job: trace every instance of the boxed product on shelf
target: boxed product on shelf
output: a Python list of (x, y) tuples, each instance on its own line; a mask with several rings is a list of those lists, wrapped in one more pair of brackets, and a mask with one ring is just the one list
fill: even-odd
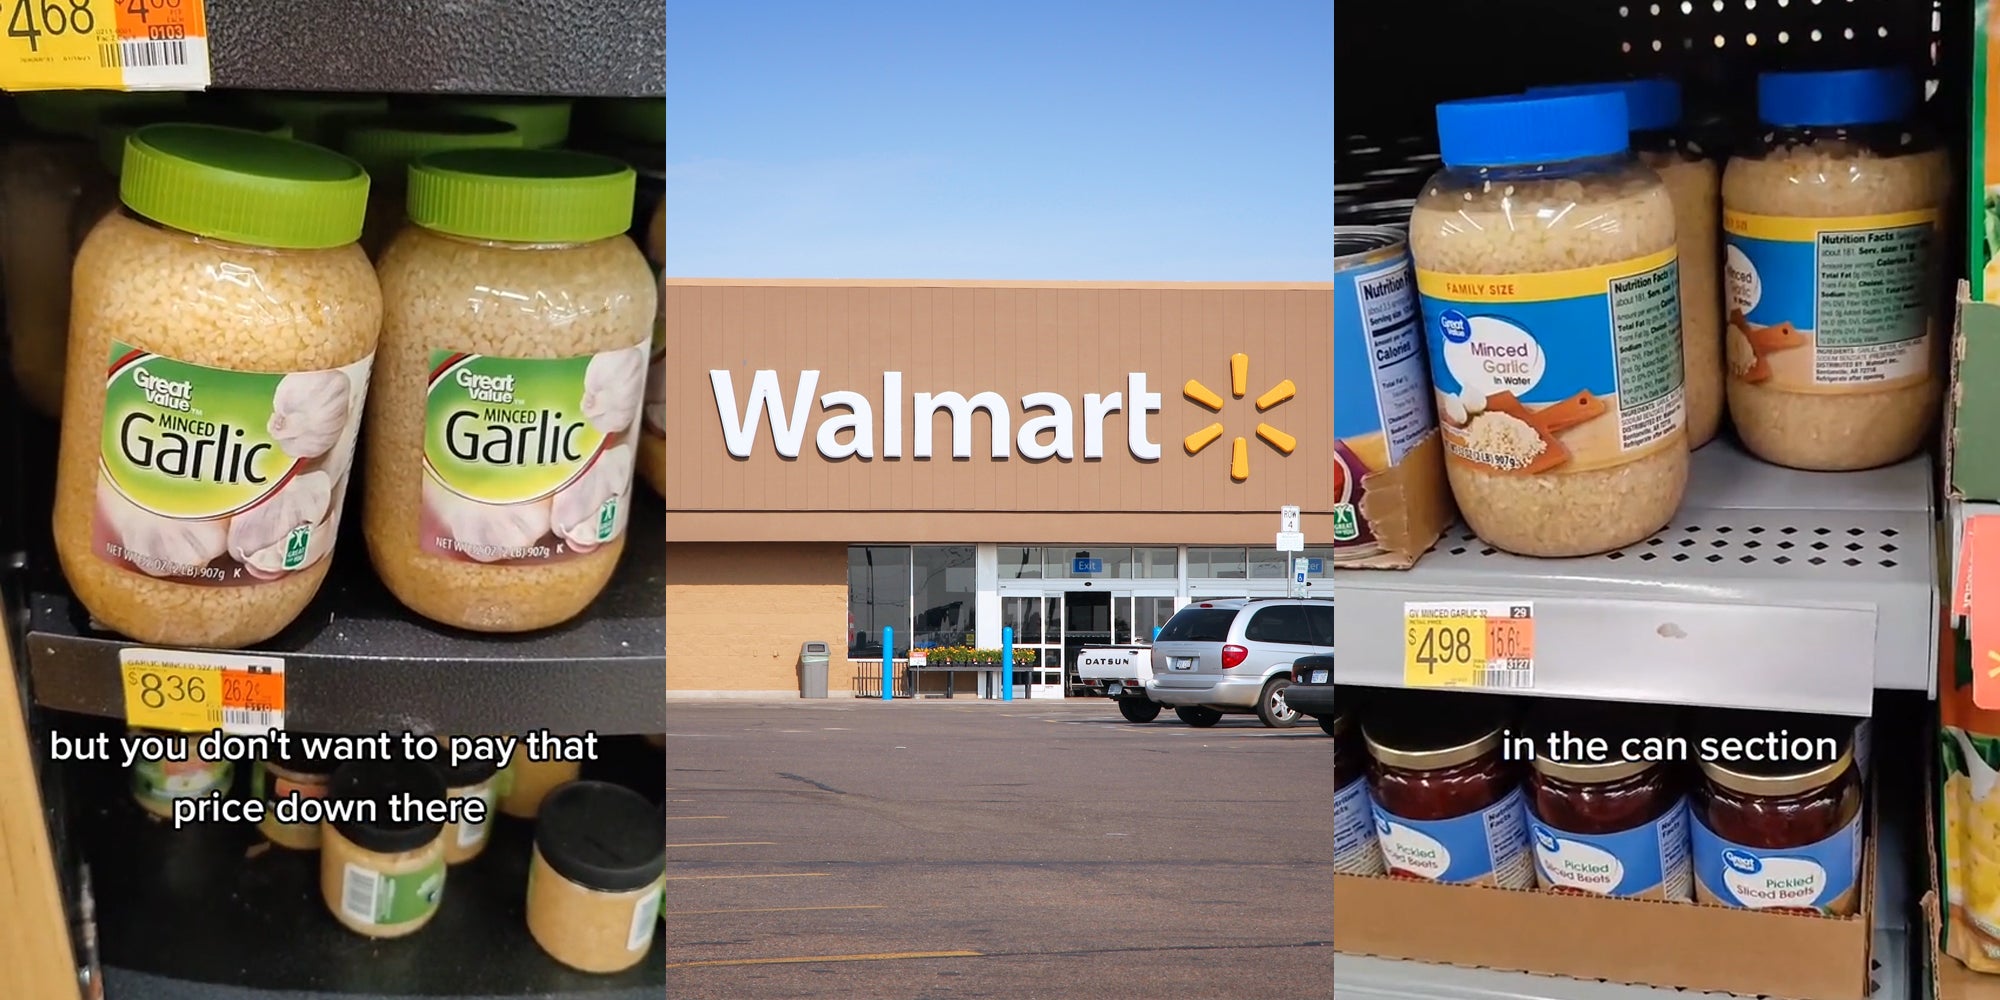
[(1993, 293), (2000, 293), (2000, 145), (1993, 141), (1992, 131), (2000, 111), (2000, 81), (1994, 77), (1994, 56), (2000, 45), (1988, 0), (1975, 0), (1970, 4), (1974, 25), (1970, 91), (1970, 114), (1966, 136), (1966, 160), (1967, 238), (1971, 295), (1973, 301), (1988, 301)]
[(1961, 500), (2000, 501), (2000, 440), (1986, 430), (2000, 421), (2000, 303), (1977, 301), (1968, 284), (1961, 281), (1951, 350), (1944, 446), (1947, 481), (1952, 497)]

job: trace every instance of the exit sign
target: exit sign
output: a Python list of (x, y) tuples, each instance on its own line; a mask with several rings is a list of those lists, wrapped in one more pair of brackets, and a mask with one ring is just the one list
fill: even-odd
[(1099, 574), (1103, 572), (1103, 560), (1099, 558), (1080, 558), (1073, 558), (1072, 574), (1080, 575)]

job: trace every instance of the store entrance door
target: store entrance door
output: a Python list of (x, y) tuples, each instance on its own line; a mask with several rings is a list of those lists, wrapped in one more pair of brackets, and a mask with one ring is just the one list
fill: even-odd
[(1063, 597), (1065, 629), (1063, 635), (1062, 655), (1063, 673), (1056, 681), (1066, 689), (1068, 679), (1076, 676), (1076, 664), (1084, 648), (1109, 646), (1113, 644), (1112, 608), (1113, 596), (1109, 591), (1067, 591)]

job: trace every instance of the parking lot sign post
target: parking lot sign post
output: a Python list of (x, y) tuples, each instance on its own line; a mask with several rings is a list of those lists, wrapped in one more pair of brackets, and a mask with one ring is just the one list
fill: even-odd
[(1002, 628), (1002, 701), (1013, 701), (1014, 669), (1015, 665), (1014, 648), (1014, 630), (1010, 625)]
[[(1292, 504), (1281, 507), (1280, 528), (1276, 536), (1275, 547), (1278, 551), (1290, 554), (1302, 552), (1306, 546), (1302, 529), (1301, 508)], [(1297, 558), (1288, 584), (1288, 596), (1294, 598), (1305, 597), (1305, 586), (1308, 561)]]
[(893, 700), (893, 628), (885, 625), (883, 632), (882, 685), (882, 700), (887, 701)]

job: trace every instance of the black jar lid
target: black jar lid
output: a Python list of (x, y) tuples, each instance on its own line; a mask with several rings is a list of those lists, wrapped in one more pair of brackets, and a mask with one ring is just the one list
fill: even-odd
[(331, 801), (371, 801), (376, 803), (375, 819), (366, 823), (349, 818), (332, 823), (341, 836), (365, 851), (383, 854), (398, 854), (420, 849), (440, 837), (444, 824), (433, 821), (395, 821), (388, 800), (408, 796), (421, 801), (443, 800), (447, 790), (442, 774), (435, 766), (417, 761), (395, 760), (370, 760), (343, 763), (334, 773), (327, 794)]
[[(1797, 795), (1831, 784), (1853, 765), (1853, 743), (1858, 720), (1840, 716), (1716, 709), (1703, 712), (1695, 726), (1695, 749), (1703, 775), (1714, 784), (1745, 794), (1772, 797)], [(1818, 756), (1791, 755), (1788, 759), (1709, 759), (1706, 752), (1721, 741), (1731, 739), (1760, 743), (1760, 752), (1771, 750), (1765, 738), (1775, 736), (1787, 751), (1826, 746), (1832, 752)]]
[(442, 773), (449, 789), (458, 789), (472, 787), (483, 783), (494, 777), (500, 769), (498, 764), (492, 761), (473, 760), (462, 762), (456, 766), (442, 766)]
[(650, 885), (664, 873), (665, 827), (661, 810), (635, 791), (602, 781), (574, 781), (559, 786), (544, 799), (537, 818), (536, 847), (547, 864), (565, 879), (599, 892), (627, 893)]
[(289, 733), (282, 751), (274, 753), (265, 758), (264, 764), (278, 767), (288, 772), (307, 776), (324, 777), (330, 776), (340, 768), (344, 762), (331, 757), (310, 755), (305, 752), (305, 739), (311, 739), (325, 747), (324, 741), (336, 738), (321, 734)]
[(1434, 770), (1466, 763), (1498, 749), (1511, 705), (1496, 696), (1456, 693), (1398, 691), (1373, 698), (1360, 726), (1369, 753), (1384, 766), (1415, 770)]
[[(1666, 750), (1665, 741), (1676, 733), (1679, 715), (1674, 707), (1632, 703), (1541, 700), (1525, 713), (1522, 729), (1533, 740), (1536, 755), (1531, 765), (1540, 774), (1566, 781), (1587, 784), (1616, 781), (1662, 766), (1663, 762), (1624, 758), (1626, 742), (1633, 739), (1649, 740), (1652, 747)], [(1605, 750), (1604, 760), (1559, 760), (1549, 756), (1551, 734), (1564, 734), (1587, 743), (1600, 740)]]

